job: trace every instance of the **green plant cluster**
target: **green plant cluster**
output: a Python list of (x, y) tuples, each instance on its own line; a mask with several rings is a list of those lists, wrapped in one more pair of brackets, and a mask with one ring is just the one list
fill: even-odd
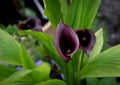
[[(103, 34), (103, 30), (102, 28), (95, 32), (96, 40), (96, 42), (94, 47), (89, 57), (85, 55), (86, 54), (82, 55), (82, 51), (79, 49), (75, 54), (71, 56), (72, 60), (66, 63), (58, 53), (54, 45), (54, 37), (42, 32), (35, 32), (30, 30), (20, 31), (19, 32), (23, 35), (29, 35), (33, 36), (36, 40), (40, 42), (48, 55), (57, 63), (60, 68), (60, 72), (64, 74), (64, 80), (56, 79), (51, 79), (50, 77), (50, 73), (51, 69), (49, 64), (45, 62), (43, 62), (40, 66), (36, 66), (34, 61), (25, 48), (25, 46), (21, 43), (20, 43), (12, 37), (6, 32), (1, 29), (0, 30), (0, 63), (1, 61), (0, 68), (0, 85), (81, 85), (82, 83), (81, 84), (82, 79), (87, 78), (86, 80), (88, 85), (97, 85), (95, 84), (102, 85), (106, 85), (106, 82), (108, 82), (107, 78), (99, 80), (95, 78), (98, 77), (113, 77), (120, 76), (120, 45), (115, 46), (110, 48), (103, 51), (102, 50), (103, 45), (104, 41)], [(53, 0), (51, 4), (51, 0), (44, 0), (45, 2), (45, 13), (48, 17), (53, 27), (55, 29), (60, 21), (70, 26), (75, 30), (80, 29), (91, 29), (91, 27), (95, 17), (100, 4), (100, 0), (71, 0), (70, 4), (68, 5), (66, 1), (67, 0)], [(17, 70), (13, 68), (6, 67), (4, 64), (17, 65), (22, 67), (22, 70)], [(115, 85), (119, 85), (120, 84), (115, 82), (115, 78), (111, 78), (112, 85), (113, 81)], [(90, 77), (96, 77), (94, 78), (88, 78)]]

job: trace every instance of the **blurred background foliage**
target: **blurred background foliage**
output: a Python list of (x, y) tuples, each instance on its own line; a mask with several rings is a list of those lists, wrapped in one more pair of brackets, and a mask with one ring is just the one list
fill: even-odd
[[(6, 29), (10, 27), (11, 26), (13, 26), (13, 29), (15, 29), (15, 24), (17, 25), (20, 21), (24, 21), (26, 18), (34, 16), (39, 17), (42, 21), (42, 25), (44, 25), (48, 20), (48, 19), (43, 17), (42, 13), (40, 12), (38, 7), (35, 2), (36, 1), (38, 1), (43, 8), (44, 8), (43, 3), (43, 1), (41, 0), (29, 0), (31, 1), (23, 0), (10, 0), (12, 1), (6, 0), (2, 0), (0, 4), (0, 27), (3, 27), (3, 25)], [(105, 31), (105, 37), (107, 45), (106, 46), (108, 47), (119, 44), (120, 42), (120, 37), (119, 39), (120, 33), (120, 7), (119, 9), (120, 4), (120, 0), (102, 0), (101, 5), (100, 7), (94, 23), (93, 25), (93, 29), (95, 32), (98, 28), (103, 27)]]

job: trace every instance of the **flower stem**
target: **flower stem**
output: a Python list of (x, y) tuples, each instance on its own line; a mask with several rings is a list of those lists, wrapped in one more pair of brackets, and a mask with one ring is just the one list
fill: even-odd
[(80, 66), (79, 68), (80, 68), (79, 72), (82, 68), (82, 67), (84, 59), (84, 52), (82, 50), (81, 54), (80, 59), (81, 57), (80, 61), (81, 59)]
[(79, 58), (78, 67), (77, 73), (79, 73), (82, 68), (83, 62), (84, 57), (83, 59), (84, 56), (84, 52), (82, 50)]
[(74, 85), (74, 81), (73, 76), (71, 72), (71, 69), (68, 63), (66, 63), (66, 69), (67, 77), (67, 81), (68, 85)]
[[(77, 75), (78, 75), (82, 68), (84, 56), (84, 52), (82, 50), (79, 58), (78, 66)], [(76, 85), (80, 85), (81, 81), (79, 78), (78, 80), (76, 76)]]

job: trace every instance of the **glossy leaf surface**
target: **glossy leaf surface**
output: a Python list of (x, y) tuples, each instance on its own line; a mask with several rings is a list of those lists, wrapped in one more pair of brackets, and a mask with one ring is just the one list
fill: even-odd
[(98, 8), (100, 4), (100, 1), (102, 0), (72, 0), (72, 3), (71, 3), (69, 8), (67, 14), (65, 21), (65, 25), (66, 24), (70, 26), (74, 29), (82, 28), (81, 29), (91, 28), (91, 26), (96, 15)]
[(37, 85), (67, 85), (64, 81), (56, 79), (52, 79), (54, 80), (50, 80), (38, 83), (39, 84), (34, 84)]
[(90, 60), (83, 68), (80, 73), (79, 75), (79, 79), (81, 77), (113, 77), (120, 76), (120, 61), (119, 63), (120, 59), (120, 45), (118, 45), (113, 47), (112, 47), (106, 50), (95, 56), (95, 58)]
[(11, 68), (9, 68), (6, 66), (0, 65), (0, 81), (8, 77), (13, 73), (16, 71)]
[(6, 79), (1, 82), (0, 83), (2, 85), (8, 85), (20, 80), (21, 79), (26, 76), (33, 71), (31, 70), (23, 70), (16, 72), (11, 75)]
[(52, 3), (51, 0), (44, 0), (45, 8), (44, 14), (45, 12), (45, 14), (49, 19), (51, 23), (53, 28), (56, 28), (59, 22), (62, 18), (61, 7), (60, 9), (60, 4), (59, 0), (52, 0)]
[(21, 64), (20, 57), (20, 46), (18, 42), (14, 39), (7, 33), (1, 29), (0, 30), (0, 61), (6, 63), (10, 64), (19, 65)]
[(28, 54), (23, 46), (21, 44), (20, 54), (21, 62), (24, 69), (32, 69), (36, 67), (33, 60), (32, 61), (32, 57), (28, 55)]
[(96, 38), (96, 42), (94, 47), (91, 53), (90, 58), (93, 58), (94, 57), (101, 52), (103, 45), (104, 40), (103, 37), (103, 29), (102, 28), (95, 33)]

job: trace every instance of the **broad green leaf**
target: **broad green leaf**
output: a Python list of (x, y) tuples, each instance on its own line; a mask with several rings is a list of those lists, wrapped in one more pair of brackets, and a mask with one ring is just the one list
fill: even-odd
[(79, 24), (79, 27), (84, 28), (91, 28), (91, 26), (93, 22), (95, 17), (100, 4), (101, 0), (91, 0), (93, 1), (89, 0), (82, 0), (82, 7), (81, 16), (81, 20)]
[(111, 77), (107, 77), (109, 78), (100, 78), (102, 79), (94, 78), (87, 78), (86, 81), (87, 85), (120, 85), (120, 84), (116, 82), (116, 78), (114, 77), (115, 78)]
[(116, 82), (116, 78), (108, 77), (110, 78), (103, 78), (100, 80), (99, 81), (99, 85), (120, 85), (120, 83), (118, 83)]
[(59, 0), (61, 8), (61, 12), (63, 17), (63, 22), (64, 22), (67, 15), (68, 7), (68, 5), (67, 0)]
[(87, 85), (99, 85), (99, 81), (100, 82), (97, 78), (86, 78), (86, 81)]
[(65, 23), (72, 27), (74, 29), (82, 28), (81, 29), (91, 28), (91, 26), (95, 17), (100, 4), (101, 0), (73, 0), (72, 3), (71, 3), (67, 13), (67, 15)]
[[(21, 56), (21, 61), (23, 68), (28, 69), (35, 69), (36, 67), (36, 66), (33, 60), (32, 59), (27, 53), (25, 49), (25, 47), (24, 49), (22, 45), (21, 48), (21, 54), (20, 58)], [(41, 80), (39, 78), (40, 76), (37, 71), (32, 71), (34, 72), (31, 72), (30, 76), (32, 77), (34, 82), (39, 82)], [(43, 70), (43, 69), (42, 68), (42, 70)]]
[(93, 58), (101, 52), (103, 45), (104, 40), (103, 39), (103, 29), (102, 28), (95, 33), (96, 38), (96, 42), (94, 47), (90, 55), (90, 58)]
[[(74, 27), (74, 23), (77, 23), (78, 21), (79, 20), (79, 17), (77, 15), (77, 10), (82, 8), (77, 6), (81, 6), (81, 4), (82, 3), (78, 2), (82, 0), (75, 0), (73, 1), (72, 2), (69, 7), (67, 13), (67, 17), (66, 15), (65, 22), (64, 23), (72, 27), (73, 29), (77, 29), (78, 28), (73, 28)], [(77, 22), (76, 20), (75, 22), (75, 17), (77, 17), (78, 18)], [(80, 16), (80, 13), (79, 14)]]
[(82, 70), (79, 74), (78, 76), (80, 77), (78, 78), (83, 77), (113, 77), (120, 76), (120, 45), (118, 45), (113, 47), (112, 47), (108, 49), (97, 55), (95, 55), (97, 56), (93, 58), (95, 59), (92, 59), (84, 66)]
[(14, 39), (7, 33), (0, 29), (0, 62), (2, 62), (10, 64), (20, 65), (21, 64), (20, 57), (20, 47), (18, 46), (20, 46), (18, 42)]
[(53, 38), (46, 34), (41, 32), (33, 32), (29, 30), (25, 30), (27, 31), (23, 31), (27, 34), (30, 34), (31, 35), (35, 38), (42, 43), (47, 53), (60, 65), (62, 65), (64, 63), (63, 59), (59, 56), (55, 48)]
[[(39, 74), (38, 79), (40, 81), (48, 80), (50, 76), (50, 70), (51, 70), (49, 65), (47, 63), (43, 62), (39, 67), (35, 68), (35, 70), (34, 70), (37, 74), (38, 76)], [(36, 75), (36, 77), (37, 77), (37, 76)]]
[(53, 28), (57, 28), (56, 27), (58, 24), (61, 19), (62, 21), (62, 15), (61, 11), (60, 4), (59, 0), (52, 0), (52, 3), (51, 0), (44, 0), (45, 10), (44, 12), (45, 14), (49, 19), (51, 23)]
[[(19, 82), (15, 82), (10, 84), (6, 84), (7, 85), (34, 85), (34, 82), (32, 81), (17, 81)], [(3, 85), (3, 84), (2, 83), (2, 85)], [(4, 85), (5, 85), (5, 84), (4, 84)]]
[(65, 75), (66, 71), (65, 68), (64, 70), (65, 66), (65, 62), (58, 54), (56, 48), (55, 50), (54, 42), (52, 37), (44, 33), (40, 32), (33, 32), (30, 30), (25, 30), (27, 31), (23, 31), (22, 34), (29, 34), (33, 36), (35, 38), (40, 42), (42, 43), (44, 48), (49, 56), (60, 66), (62, 73), (64, 73)]
[(64, 81), (56, 79), (51, 79), (53, 80), (44, 81), (37, 84), (34, 85), (67, 85)]
[(9, 77), (1, 82), (0, 81), (0, 85), (8, 85), (20, 80), (20, 79), (24, 77), (33, 71), (31, 70), (20, 70), (22, 71), (18, 71), (9, 76)]
[(36, 67), (36, 64), (35, 66), (33, 59), (32, 61), (32, 57), (30, 57), (23, 46), (21, 44), (20, 49), (20, 57), (23, 68), (28, 69), (32, 69)]
[(9, 68), (6, 66), (0, 65), (0, 81), (8, 77), (14, 72), (16, 71), (11, 68)]

